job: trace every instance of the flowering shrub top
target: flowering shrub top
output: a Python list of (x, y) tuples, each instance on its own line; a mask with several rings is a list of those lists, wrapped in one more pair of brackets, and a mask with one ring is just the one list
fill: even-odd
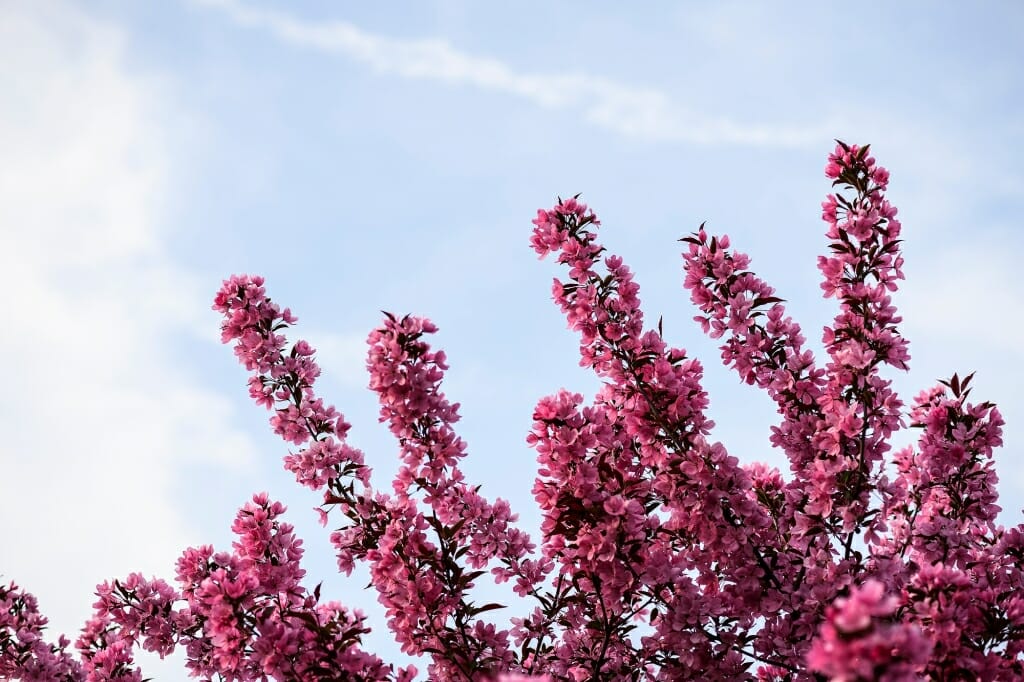
[[(633, 273), (597, 241), (597, 216), (574, 197), (537, 213), (531, 243), (541, 257), (552, 254), (568, 271), (553, 287), (553, 297), (580, 338), (581, 363), (602, 379), (602, 388), (588, 405), (580, 394), (562, 390), (538, 402), (528, 438), (540, 465), (533, 491), (543, 517), (538, 545), (518, 529), (507, 501), (485, 498), (458, 469), (466, 447), (455, 430), (459, 408), (441, 391), (448, 358), (426, 340), (437, 328), (427, 319), (389, 315), (370, 336), (367, 366), (385, 421), (400, 444), (401, 468), (389, 491), (374, 488), (362, 454), (345, 441), (351, 425), (314, 392), (319, 370), (310, 344), (283, 337), (297, 318), (268, 299), (260, 276), (234, 276), (225, 282), (213, 305), (223, 316), (223, 337), (250, 372), (249, 395), (271, 411), (270, 426), (292, 447), (283, 461), (299, 483), (321, 494), (320, 519), (337, 527), (331, 537), (341, 572), (365, 562), (396, 640), (404, 652), (425, 657), (433, 680), (891, 680), (1010, 680), (1024, 678), (1024, 529), (998, 526), (993, 449), (1001, 443), (1002, 418), (992, 403), (968, 403), (970, 378), (957, 376), (921, 393), (906, 414), (882, 367), (905, 370), (910, 356), (890, 296), (901, 278), (900, 224), (885, 195), (889, 175), (863, 147), (838, 144), (825, 170), (838, 191), (822, 203), (829, 252), (818, 261), (824, 294), (838, 302), (838, 314), (822, 336), (827, 359), (821, 365), (773, 289), (749, 270), (750, 259), (704, 229), (682, 239), (685, 282), (704, 332), (721, 341), (722, 360), (746, 382), (764, 389), (779, 408), (770, 443), (787, 454), (789, 473), (740, 462), (712, 438), (701, 364), (645, 326)], [(259, 493), (237, 513), (233, 550), (187, 549), (177, 564), (177, 586), (136, 574), (98, 586), (96, 610), (70, 653), (68, 640), (46, 643), (35, 599), (13, 584), (0, 588), (0, 677), (29, 680), (142, 680), (132, 655), (137, 646), (163, 656), (183, 647), (190, 673), (203, 680), (412, 680), (418, 671), (389, 665), (359, 647), (366, 620), (303, 586), (302, 548), (278, 503)], [(474, 602), (472, 588), (486, 576), (511, 584), (522, 601), (506, 619), (499, 605)], [(921, 430), (916, 445), (892, 452), (890, 438), (905, 425)]]

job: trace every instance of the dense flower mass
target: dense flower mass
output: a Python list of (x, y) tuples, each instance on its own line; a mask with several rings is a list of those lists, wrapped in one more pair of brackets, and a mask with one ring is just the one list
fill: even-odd
[(870, 579), (862, 585), (852, 590), (849, 596), (839, 598), (826, 610), (820, 636), (813, 644), (807, 655), (809, 666), (823, 673), (833, 680), (847, 682), (878, 680), (884, 682), (912, 682), (919, 679), (932, 651), (932, 644), (916, 626), (891, 620), (900, 603), (898, 599), (885, 593), (885, 585)]
[[(468, 448), (456, 430), (460, 409), (442, 390), (448, 358), (428, 342), (437, 327), (423, 317), (387, 315), (369, 337), (367, 367), (383, 421), (399, 443), (400, 470), (388, 489), (375, 488), (361, 452), (348, 444), (349, 422), (315, 392), (320, 370), (313, 347), (284, 336), (297, 317), (268, 298), (262, 277), (242, 275), (226, 280), (213, 305), (222, 316), (222, 337), (250, 373), (249, 395), (270, 412), (270, 427), (290, 446), (283, 463), (300, 484), (319, 494), (318, 515), (334, 527), (331, 538), (342, 573), (365, 563), (395, 640), (404, 652), (423, 658), (429, 679), (443, 681), (726, 680), (799, 681), (1024, 680), (1024, 529), (999, 526), (993, 452), (1001, 444), (1003, 420), (993, 404), (969, 402), (971, 375), (953, 377), (919, 394), (907, 411), (883, 370), (907, 370), (910, 355), (891, 296), (902, 277), (901, 226), (886, 196), (889, 175), (864, 147), (839, 143), (824, 169), (836, 189), (821, 206), (829, 246), (818, 262), (824, 293), (839, 309), (822, 336), (824, 356), (817, 358), (774, 290), (750, 269), (751, 259), (703, 227), (682, 239), (684, 281), (703, 331), (721, 342), (721, 360), (745, 382), (765, 390), (779, 410), (770, 441), (788, 458), (788, 473), (739, 460), (713, 438), (701, 363), (645, 325), (633, 272), (598, 241), (599, 219), (577, 196), (537, 212), (530, 243), (541, 257), (552, 255), (567, 273), (553, 284), (553, 298), (580, 339), (580, 361), (603, 382), (592, 401), (565, 389), (538, 401), (527, 440), (537, 453), (538, 473), (532, 490), (543, 517), (537, 544), (521, 531), (506, 500), (486, 498), (459, 469)], [(390, 665), (360, 647), (367, 620), (304, 586), (303, 548), (278, 502), (258, 493), (237, 512), (230, 552), (207, 546), (186, 549), (177, 563), (175, 584), (134, 574), (98, 585), (94, 613), (73, 645), (64, 636), (49, 644), (34, 597), (13, 584), (0, 588), (0, 679), (141, 681), (134, 654), (140, 648), (162, 656), (183, 650), (190, 675), (205, 680), (413, 680), (419, 671)], [(512, 584), (517, 604), (476, 603), (473, 590), (485, 577)], [(907, 427), (919, 430), (915, 445), (892, 452), (893, 435)]]

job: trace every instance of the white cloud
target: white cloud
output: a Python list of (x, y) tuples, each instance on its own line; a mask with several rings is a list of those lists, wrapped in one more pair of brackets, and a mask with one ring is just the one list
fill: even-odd
[(831, 126), (822, 126), (818, 129), (745, 124), (720, 117), (708, 116), (689, 109), (660, 90), (636, 87), (600, 77), (577, 73), (521, 73), (498, 59), (461, 52), (441, 39), (402, 40), (372, 34), (344, 21), (306, 22), (283, 13), (254, 7), (232, 0), (193, 0), (198, 4), (223, 10), (236, 24), (265, 30), (281, 41), (303, 48), (344, 55), (383, 73), (414, 79), (424, 79), (475, 87), (522, 98), (542, 107), (578, 111), (591, 123), (623, 135), (651, 141), (674, 141), (701, 144), (737, 144), (790, 147), (810, 146), (830, 137)]
[(367, 390), (369, 379), (366, 367), (368, 348), (366, 340), (368, 334), (348, 333), (339, 333), (318, 329), (305, 329), (296, 336), (306, 339), (317, 351), (317, 360), (325, 374), (334, 382), (346, 388), (358, 390)]
[(940, 249), (935, 254), (928, 254), (926, 265), (913, 268), (912, 278), (903, 286), (900, 296), (907, 310), (914, 311), (906, 324), (922, 336), (936, 335), (947, 338), (954, 344), (975, 344), (1003, 357), (1015, 357), (1024, 352), (1018, 340), (1024, 332), (1024, 322), (1017, 313), (1024, 308), (1024, 295), (1018, 283), (1019, 278), (1012, 254), (1006, 251), (997, 235), (975, 236), (972, 242), (959, 245), (956, 250)]
[(95, 583), (136, 570), (173, 579), (173, 562), (185, 546), (198, 541), (172, 492), (179, 463), (200, 456), (221, 466), (240, 466), (250, 448), (247, 438), (230, 428), (230, 406), (177, 366), (171, 354), (175, 340), (193, 334), (194, 310), (205, 311), (209, 302), (194, 295), (195, 283), (163, 252), (160, 220), (172, 179), (160, 87), (128, 74), (121, 32), (56, 2), (0, 4), (0, 62), (11, 68), (0, 69), (0, 148), (5, 151), (0, 173), (0, 289), (4, 294), (4, 387), (0, 395), (0, 494), (4, 581), (13, 580), (37, 594), (55, 632), (75, 633), (91, 611)]
[[(1024, 308), (1024, 298), (1006, 234), (993, 230), (964, 240), (953, 248), (939, 245), (908, 256), (907, 279), (898, 294), (897, 302), (906, 319), (900, 326), (911, 342), (913, 390), (921, 390), (957, 371), (961, 376), (976, 371), (972, 401), (995, 401), (1005, 419), (1004, 446), (996, 452), (997, 470), (1000, 476), (1004, 522), (1020, 523), (1024, 503), (1024, 473), (1010, 464), (1024, 439), (1024, 404), (1020, 391), (1020, 369), (1024, 355), (1019, 339), (1024, 335), (1024, 324), (1018, 312)], [(905, 391), (903, 398), (909, 403), (914, 394)], [(923, 261), (915, 265), (915, 254)]]

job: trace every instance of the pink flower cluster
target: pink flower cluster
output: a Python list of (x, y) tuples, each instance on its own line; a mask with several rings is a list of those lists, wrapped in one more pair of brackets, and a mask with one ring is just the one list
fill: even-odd
[[(455, 429), (460, 409), (442, 390), (447, 357), (427, 343), (436, 328), (428, 319), (388, 315), (370, 335), (367, 367), (381, 416), (398, 442), (401, 466), (388, 491), (374, 489), (361, 452), (346, 443), (350, 424), (314, 390), (320, 372), (313, 347), (301, 340), (289, 345), (284, 333), (297, 319), (266, 296), (262, 277), (235, 276), (225, 282), (213, 305), (223, 317), (222, 336), (248, 370), (250, 396), (271, 411), (270, 426), (291, 448), (283, 462), (299, 483), (322, 495), (317, 513), (335, 526), (331, 538), (341, 572), (365, 563), (395, 639), (405, 653), (425, 657), (430, 680), (581, 682), (585, 680), (1010, 680), (1024, 679), (1024, 529), (999, 526), (993, 450), (1001, 444), (1002, 417), (992, 403), (968, 403), (971, 377), (954, 377), (920, 394), (907, 414), (883, 369), (907, 370), (909, 355), (890, 296), (901, 277), (900, 224), (885, 195), (890, 176), (863, 147), (838, 143), (825, 169), (836, 190), (823, 204), (829, 255), (819, 258), (825, 296), (837, 299), (838, 313), (821, 337), (827, 360), (820, 364), (774, 290), (750, 270), (751, 259), (703, 227), (683, 239), (685, 282), (705, 333), (721, 341), (721, 359), (747, 383), (766, 391), (779, 409), (769, 442), (788, 457), (789, 475), (760, 464), (743, 464), (713, 438), (701, 363), (645, 325), (633, 272), (598, 241), (598, 217), (575, 197), (537, 214), (530, 243), (541, 257), (552, 254), (568, 273), (553, 283), (553, 298), (580, 339), (581, 365), (594, 371), (602, 386), (592, 400), (565, 389), (538, 401), (527, 441), (537, 452), (538, 474), (532, 489), (543, 518), (538, 547), (519, 528), (506, 500), (485, 498), (459, 468), (468, 448)], [(0, 590), (0, 677), (27, 680), (142, 680), (132, 655), (139, 647), (162, 656), (183, 648), (192, 677), (231, 680), (412, 680), (416, 668), (397, 669), (360, 648), (366, 619), (303, 587), (302, 548), (278, 503), (261, 494), (238, 510), (232, 552), (188, 548), (178, 562), (176, 586), (136, 574), (98, 586), (95, 611), (70, 654), (68, 639), (46, 644), (35, 599), (12, 584)], [(475, 602), (476, 586), (485, 576), (510, 582), (521, 603), (500, 621), (503, 604)], [(915, 445), (892, 453), (891, 437), (906, 425), (921, 431)]]
[(55, 645), (48, 643), (43, 636), (49, 620), (39, 612), (36, 598), (31, 594), (22, 590), (13, 582), (6, 586), (0, 585), (0, 679), (23, 680), (27, 682), (75, 681), (83, 679), (82, 668), (67, 649), (71, 641), (61, 635)]
[(864, 585), (854, 588), (848, 596), (839, 598), (827, 608), (820, 636), (813, 644), (807, 655), (808, 665), (836, 682), (914, 682), (920, 679), (920, 673), (928, 661), (933, 644), (924, 637), (920, 629), (914, 626), (891, 621), (899, 605), (899, 599), (885, 595), (884, 584), (870, 579)]
[(510, 659), (506, 633), (472, 616), (500, 607), (492, 604), (479, 607), (466, 600), (466, 593), (492, 559), (503, 563), (493, 569), (500, 579), (519, 575), (520, 560), (533, 548), (527, 536), (509, 525), (514, 518), (506, 501), (488, 502), (466, 483), (456, 465), (466, 447), (450, 425), (458, 420), (457, 405), (450, 404), (439, 389), (445, 367), (444, 352), (432, 353), (422, 337), (437, 330), (430, 322), (419, 318), (387, 316), (384, 327), (370, 335), (369, 382), (381, 399), (381, 421), (387, 421), (401, 445), (404, 464), (395, 481), (393, 496), (372, 490), (361, 453), (344, 443), (349, 426), (333, 406), (325, 406), (313, 390), (319, 371), (311, 346), (298, 340), (287, 353), (281, 330), (296, 321), (288, 310), (282, 311), (265, 296), (261, 278), (242, 276), (226, 281), (213, 306), (225, 315), (223, 339), (236, 342), (236, 353), (248, 369), (259, 372), (249, 383), (254, 400), (276, 411), (270, 422), (282, 439), (308, 447), (285, 458), (285, 464), (305, 486), (324, 491), (324, 506), (319, 510), (325, 523), (330, 509), (337, 507), (349, 522), (331, 534), (341, 571), (350, 572), (357, 561), (366, 561), (390, 626), (403, 650), (412, 654), (435, 653), (430, 672), (435, 679), (462, 679), (473, 671), (504, 667)]
[(56, 646), (46, 645), (40, 635), (47, 621), (38, 614), (35, 599), (12, 586), (0, 590), (0, 674), (4, 679), (139, 682), (144, 678), (134, 663), (134, 650), (139, 647), (164, 657), (179, 647), (184, 650), (190, 675), (204, 679), (241, 680), (412, 680), (416, 669), (396, 669), (358, 647), (360, 637), (367, 631), (362, 614), (349, 612), (336, 602), (320, 603), (319, 586), (311, 594), (302, 586), (301, 545), (289, 525), (278, 520), (285, 508), (261, 493), (239, 511), (232, 529), (238, 537), (231, 552), (216, 552), (209, 546), (186, 550), (177, 565), (177, 589), (160, 579), (147, 580), (138, 574), (98, 585), (94, 616), (88, 621), (76, 643), (81, 662), (65, 651), (69, 642), (62, 637)]
[(321, 371), (313, 357), (315, 352), (306, 341), (298, 341), (286, 352), (286, 340), (280, 332), (297, 321), (288, 308), (282, 310), (266, 296), (262, 277), (234, 276), (225, 282), (215, 298), (213, 308), (224, 315), (221, 338), (224, 343), (235, 342), (234, 350), (241, 363), (254, 374), (249, 381), (249, 392), (254, 401), (275, 412), (269, 421), (275, 432), (288, 442), (306, 447), (285, 457), (285, 468), (294, 473), (299, 483), (314, 490), (320, 490), (340, 476), (354, 476), (365, 483), (370, 475), (361, 452), (346, 445), (344, 439), (350, 426), (333, 406), (326, 406), (314, 395), (313, 386)]

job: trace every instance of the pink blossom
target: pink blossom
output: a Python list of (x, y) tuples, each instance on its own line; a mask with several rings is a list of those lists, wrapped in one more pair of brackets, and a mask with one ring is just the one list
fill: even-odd
[[(249, 372), (249, 397), (271, 412), (270, 427), (285, 442), (284, 467), (318, 497), (317, 518), (327, 526), (341, 573), (365, 566), (395, 642), (408, 654), (423, 658), (428, 679), (444, 681), (725, 680), (1017, 680), (1024, 669), (1024, 527), (1000, 527), (994, 452), (1002, 443), (1003, 418), (994, 404), (969, 401), (972, 375), (953, 377), (919, 394), (906, 414), (887, 372), (908, 369), (909, 351), (891, 295), (903, 277), (898, 214), (885, 195), (890, 175), (864, 147), (839, 142), (824, 168), (833, 190), (821, 205), (828, 250), (818, 261), (825, 297), (834, 299), (837, 314), (821, 333), (824, 354), (817, 357), (776, 291), (752, 271), (752, 259), (703, 227), (683, 239), (684, 282), (704, 333), (718, 340), (721, 360), (743, 382), (766, 392), (779, 412), (768, 441), (786, 456), (788, 472), (738, 459), (714, 434), (701, 363), (646, 323), (633, 271), (598, 238), (599, 219), (577, 196), (538, 212), (529, 242), (540, 256), (554, 255), (564, 274), (552, 284), (553, 299), (579, 340), (580, 361), (600, 382), (592, 398), (563, 388), (537, 402), (527, 440), (538, 461), (533, 491), (542, 524), (537, 546), (520, 528), (509, 504), (467, 481), (461, 466), (471, 450), (456, 429), (461, 407), (444, 392), (448, 356), (430, 344), (438, 327), (424, 317), (388, 315), (368, 338), (367, 370), (385, 423), (398, 444), (399, 469), (389, 486), (374, 487), (362, 453), (347, 442), (351, 424), (316, 392), (321, 371), (310, 343), (285, 338), (297, 317), (268, 298), (262, 277), (241, 275), (226, 279), (212, 306), (222, 315), (222, 337)], [(362, 648), (367, 619), (308, 586), (302, 548), (282, 504), (258, 492), (235, 515), (231, 548), (188, 547), (178, 559), (174, 584), (136, 573), (97, 585), (94, 612), (70, 651), (67, 637), (48, 642), (35, 598), (12, 584), (0, 589), (0, 678), (23, 680), (142, 680), (135, 650), (184, 654), (189, 675), (202, 679), (412, 681), (416, 667), (397, 668)], [(483, 602), (478, 587), (487, 579), (509, 584), (517, 597), (511, 604)], [(918, 430), (912, 445), (893, 451), (893, 437), (906, 426)]]

